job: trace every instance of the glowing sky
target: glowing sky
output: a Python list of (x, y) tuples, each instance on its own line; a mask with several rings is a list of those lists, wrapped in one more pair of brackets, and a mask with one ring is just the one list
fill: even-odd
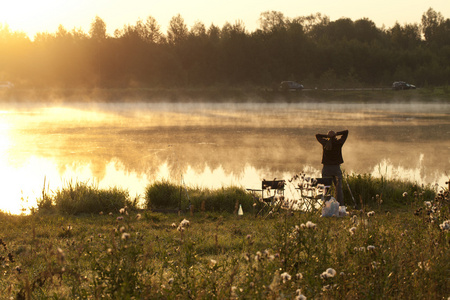
[(91, 22), (97, 15), (105, 21), (108, 33), (112, 34), (115, 29), (122, 29), (124, 25), (135, 24), (138, 19), (144, 20), (149, 16), (154, 17), (165, 34), (170, 20), (174, 15), (180, 14), (189, 28), (196, 21), (202, 21), (208, 28), (211, 23), (221, 27), (227, 22), (233, 23), (238, 20), (243, 21), (248, 31), (254, 31), (258, 26), (258, 19), (261, 12), (274, 10), (282, 13), (287, 17), (305, 16), (319, 12), (329, 17), (332, 21), (344, 17), (356, 20), (365, 17), (375, 22), (378, 28), (384, 26), (390, 28), (397, 20), (400, 24), (411, 23), (419, 23), (422, 15), (430, 7), (439, 12), (446, 18), (450, 18), (450, 0), (369, 0), (363, 1), (347, 0), (236, 0), (69, 0), (0, 0), (0, 23), (9, 25), (10, 29), (14, 31), (23, 31), (32, 39), (37, 32), (55, 33), (59, 25), (63, 25), (67, 29), (79, 28), (88, 33)]

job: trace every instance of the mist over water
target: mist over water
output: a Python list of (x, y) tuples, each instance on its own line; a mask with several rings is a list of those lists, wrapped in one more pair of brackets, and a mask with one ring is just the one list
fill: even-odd
[(50, 191), (63, 187), (69, 182), (89, 182), (104, 188), (115, 186), (129, 190), (131, 197), (142, 197), (146, 186), (156, 180), (166, 179), (192, 186), (215, 188), (232, 185), (258, 189), (262, 179), (288, 179), (302, 171), (311, 176), (320, 176), (321, 145), (315, 140), (315, 134), (335, 130), (350, 129), (349, 137), (343, 149), (344, 163), (341, 168), (348, 174), (355, 173), (411, 180), (419, 183), (444, 185), (450, 174), (450, 103), (392, 103), (373, 104), (351, 103), (235, 103), (151, 103), (108, 104), (104, 103), (77, 103), (69, 105), (21, 104), (2, 104), (0, 111), (0, 182), (2, 192), (0, 210), (20, 213), (21, 207), (36, 206), (36, 199), (41, 195), (44, 183)]

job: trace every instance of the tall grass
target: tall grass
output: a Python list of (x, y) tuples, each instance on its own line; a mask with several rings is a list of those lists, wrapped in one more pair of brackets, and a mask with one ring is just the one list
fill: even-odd
[(69, 182), (66, 186), (55, 191), (53, 195), (45, 191), (45, 185), (44, 187), (41, 198), (37, 200), (37, 208), (41, 211), (55, 211), (66, 214), (72, 214), (74, 215), (83, 213), (96, 214), (100, 212), (108, 212), (117, 211), (127, 205), (133, 207), (137, 204), (129, 199), (128, 191), (115, 187), (108, 189), (101, 189), (85, 182), (77, 182), (75, 183)]
[(245, 189), (236, 187), (229, 187), (217, 189), (216, 190), (195, 188), (179, 185), (166, 181), (158, 181), (147, 186), (145, 196), (145, 207), (150, 210), (156, 210), (160, 209), (165, 210), (177, 209), (184, 210), (219, 212), (225, 212), (232, 213), (237, 211), (237, 205), (242, 205), (243, 209), (247, 211), (251, 209), (255, 200)]

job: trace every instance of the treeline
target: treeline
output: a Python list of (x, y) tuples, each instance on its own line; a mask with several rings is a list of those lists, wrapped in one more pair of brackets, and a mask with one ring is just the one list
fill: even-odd
[(0, 25), (0, 81), (11, 81), (18, 87), (59, 87), (68, 88), (89, 87), (194, 87), (217, 86), (269, 86), (282, 80), (293, 80), (301, 82), (307, 87), (387, 86), (396, 80), (404, 80), (420, 86), (447, 85), (450, 77), (450, 20), (431, 8), (423, 14), (419, 23), (401, 25), (397, 23), (391, 28), (379, 28), (370, 20), (365, 18), (354, 21), (345, 17), (332, 22), (327, 16), (319, 14), (304, 17), (288, 18), (278, 11), (261, 12), (259, 29), (249, 33), (242, 22), (225, 23), (221, 28), (213, 24), (208, 27), (198, 21), (189, 29), (181, 15), (173, 16), (164, 35), (155, 18), (151, 17), (116, 30), (113, 36), (107, 35), (105, 22), (98, 16), (92, 21), (88, 34), (75, 28), (70, 31), (60, 25), (55, 33), (38, 33), (32, 41), (24, 32), (12, 32), (7, 25)]

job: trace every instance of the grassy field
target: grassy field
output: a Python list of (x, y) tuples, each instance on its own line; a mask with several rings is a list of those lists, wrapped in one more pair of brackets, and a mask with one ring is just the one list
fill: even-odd
[[(447, 299), (450, 295), (450, 243), (449, 196), (447, 188), (432, 194), (429, 189), (396, 182), (386, 182), (366, 176), (354, 176), (350, 182), (354, 191), (361, 199), (358, 209), (350, 209), (350, 216), (322, 218), (320, 211), (302, 212), (268, 207), (261, 215), (257, 198), (254, 205), (246, 206), (241, 217), (225, 206), (220, 209), (214, 205), (176, 214), (155, 213), (150, 210), (161, 190), (168, 191), (178, 189), (167, 184), (155, 184), (147, 188), (147, 208), (136, 209), (120, 190), (96, 191), (82, 184), (71, 185), (51, 195), (43, 193), (39, 209), (30, 215), (16, 216), (0, 213), (1, 299), (347, 299)], [(100, 198), (111, 199), (107, 210), (88, 214), (79, 209), (71, 212), (60, 208), (77, 206), (67, 204), (67, 196), (76, 202), (98, 202)], [(235, 205), (236, 199), (246, 199), (238, 190), (200, 191), (197, 197), (214, 202), (217, 198)], [(369, 192), (380, 190), (380, 194), (361, 194), (357, 186), (366, 187)], [(402, 192), (399, 196), (395, 191), (383, 197), (389, 190)]]

